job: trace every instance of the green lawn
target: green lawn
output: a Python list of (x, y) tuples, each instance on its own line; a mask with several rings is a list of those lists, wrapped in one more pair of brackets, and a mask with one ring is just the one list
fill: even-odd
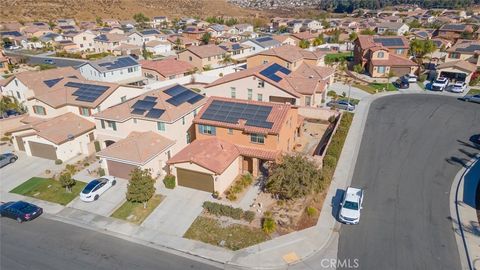
[(137, 224), (141, 224), (156, 207), (160, 204), (164, 197), (162, 195), (156, 194), (147, 202), (147, 207), (145, 208), (143, 207), (143, 203), (136, 203), (127, 201), (114, 212), (111, 216), (112, 217), (125, 220)]
[(480, 89), (471, 88), (467, 94), (472, 95), (480, 94)]
[(376, 93), (376, 89), (367, 85), (353, 84), (352, 86), (362, 90), (366, 92), (371, 94), (375, 94)]
[(72, 188), (72, 192), (67, 192), (64, 187), (61, 186), (59, 181), (47, 178), (33, 177), (10, 191), (10, 192), (39, 199), (63, 205), (66, 205), (76, 197), (77, 197), (81, 190), (85, 187), (86, 183), (78, 181), (76, 183)]
[(224, 242), (223, 247), (233, 250), (237, 250), (269, 240), (271, 238), (260, 229), (255, 229), (242, 225), (235, 224), (225, 227), (220, 225), (220, 223), (215, 219), (204, 217), (197, 217), (183, 237), (187, 238), (202, 241), (202, 242), (218, 246), (221, 246), (222, 239)]
[(343, 59), (347, 60), (346, 59), (346, 58), (352, 56), (352, 53), (350, 52), (345, 52), (341, 53), (337, 53), (327, 54), (325, 56), (325, 61), (330, 62), (328, 61), (335, 62), (339, 62)]
[(388, 91), (397, 91), (397, 89), (392, 83), (388, 83), (388, 85), (385, 83), (370, 83), (369, 86), (379, 91), (384, 91), (385, 88)]

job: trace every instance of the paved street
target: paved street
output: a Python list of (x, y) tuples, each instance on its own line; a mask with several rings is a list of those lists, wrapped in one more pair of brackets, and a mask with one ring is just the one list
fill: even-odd
[(85, 60), (79, 60), (63, 58), (53, 57), (44, 56), (26, 55), (20, 53), (9, 51), (7, 51), (6, 54), (8, 56), (19, 56), (19, 55), (27, 57), (27, 63), (35, 65), (42, 64), (48, 64), (44, 61), (50, 59), (54, 61), (53, 65), (54, 65), (58, 67), (63, 67), (70, 66), (75, 67), (85, 62)]
[(67, 269), (71, 270), (98, 269), (157, 269), (173, 270), (198, 269), (217, 269), (213, 266), (194, 260), (181, 257), (99, 233), (59, 222), (48, 220), (41, 217), (31, 222), (19, 224), (12, 220), (4, 219), (0, 221), (1, 230), (0, 263), (0, 269), (10, 270), (35, 269), (62, 270)]
[(378, 99), (372, 103), (366, 126), (351, 186), (365, 188), (365, 197), (360, 224), (355, 226), (342, 225), (340, 233), (338, 258), (359, 258), (360, 269), (460, 269), (458, 250), (453, 231), (449, 205), (449, 194), (453, 179), (463, 164), (479, 151), (469, 141), (471, 136), (478, 133), (480, 129), (480, 104), (464, 103), (450, 96), (420, 95), (400, 95)]

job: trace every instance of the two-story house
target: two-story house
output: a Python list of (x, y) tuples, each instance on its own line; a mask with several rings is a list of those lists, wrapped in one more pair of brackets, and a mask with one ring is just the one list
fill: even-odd
[(94, 34), (89, 30), (85, 30), (85, 31), (78, 32), (74, 35), (72, 36), (72, 40), (77, 46), (81, 52), (92, 52), (95, 50), (94, 41), (96, 35)]
[(480, 41), (476, 40), (468, 40), (458, 39), (456, 43), (446, 51), (445, 62), (437, 66), (437, 72), (439, 76), (445, 77), (449, 79), (453, 82), (457, 81), (461, 81), (469, 83), (473, 74), (480, 66)]
[(279, 47), (283, 45), (283, 44), (270, 36), (264, 36), (262, 37), (254, 38), (243, 41), (241, 43), (249, 46), (252, 47), (252, 54), (260, 52), (266, 50)]
[(390, 22), (386, 21), (388, 22), (382, 22), (377, 24), (376, 30), (377, 34), (382, 35), (388, 33), (392, 33), (395, 35), (399, 36), (403, 35), (409, 31), (409, 26), (403, 23), (399, 22)]
[(252, 47), (248, 47), (250, 46), (244, 44), (238, 43), (229, 42), (227, 41), (228, 42), (223, 42), (219, 44), (219, 47), (223, 49), (229, 54), (231, 55), (232, 59), (233, 59), (237, 60), (245, 58), (246, 56), (251, 55), (252, 49)]
[(296, 46), (292, 45), (285, 45), (280, 47), (271, 49), (252, 55), (247, 58), (247, 67), (249, 68), (254, 67), (268, 63), (276, 63), (289, 69), (294, 70), (301, 66), (304, 62), (314, 66), (324, 65), (324, 58), (326, 54), (326, 51), (318, 50), (311, 51), (302, 49)]
[(78, 67), (79, 72), (87, 79), (90, 80), (106, 82), (113, 82), (123, 84), (142, 84), (143, 79), (140, 65), (132, 56), (126, 56), (114, 57), (110, 56), (98, 60), (86, 62)]
[(146, 29), (139, 31), (133, 32), (128, 35), (127, 43), (130, 44), (134, 45), (141, 46), (145, 43), (156, 40), (157, 41), (166, 41), (166, 36), (164, 35), (159, 31), (155, 29)]
[(452, 40), (454, 41), (462, 37), (462, 33), (473, 33), (474, 31), (472, 25), (464, 24), (458, 24), (448, 23), (443, 25), (438, 29), (437, 33), (437, 37), (443, 38), (448, 40)]
[(95, 52), (99, 53), (104, 52), (111, 52), (118, 46), (122, 43), (126, 43), (128, 38), (125, 35), (121, 34), (109, 33), (105, 33), (107, 34), (101, 34), (97, 36), (94, 38), (94, 42)]
[(192, 122), (195, 124), (196, 140), (175, 155), (168, 161), (170, 173), (176, 176), (176, 180), (179, 185), (210, 192), (216, 191), (222, 193), (228, 188), (238, 174), (249, 173), (257, 176), (265, 162), (275, 162), (283, 152), (293, 151), (294, 142), (299, 133), (298, 109), (292, 105), (215, 97), (211, 97)]
[(95, 132), (102, 149), (98, 154), (106, 162), (101, 162), (107, 173), (122, 178), (127, 178), (131, 171), (137, 167), (153, 169), (153, 175), (163, 175), (167, 172), (165, 166), (168, 159), (182, 149), (196, 137), (192, 129), (192, 120), (207, 100), (204, 96), (180, 85), (174, 85), (151, 91), (118, 105), (114, 106), (94, 115), (97, 128)]
[(290, 70), (276, 63), (269, 63), (226, 75), (210, 84), (205, 86), (205, 93), (209, 96), (216, 96), (241, 99), (285, 103), (302, 106), (319, 106), (325, 98), (326, 91), (333, 82), (334, 76), (334, 69), (329, 67), (312, 66), (304, 63), (293, 72)]
[(368, 36), (360, 35), (354, 42), (354, 64), (361, 65), (373, 78), (384, 77), (388, 77), (388, 75), (391, 71), (395, 76), (401, 76), (407, 74), (414, 74), (419, 66), (408, 58), (409, 42), (404, 36)]
[(222, 66), (222, 62), (227, 51), (217, 45), (213, 44), (198, 46), (191, 46), (187, 48), (183, 51), (178, 54), (178, 59), (189, 63), (201, 70), (207, 67), (210, 68), (214, 68)]

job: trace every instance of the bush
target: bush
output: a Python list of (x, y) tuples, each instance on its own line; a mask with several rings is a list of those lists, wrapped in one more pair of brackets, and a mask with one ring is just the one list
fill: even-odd
[(270, 217), (267, 217), (263, 219), (262, 229), (266, 234), (270, 234), (274, 232), (276, 229), (276, 224), (274, 219)]
[(84, 167), (88, 167), (90, 164), (87, 162), (86, 161), (83, 165)]
[(103, 168), (99, 168), (98, 170), (98, 174), (100, 177), (105, 176), (105, 170)]
[(175, 176), (170, 174), (168, 176), (167, 174), (163, 180), (163, 182), (166, 188), (170, 189), (174, 189), (176, 185), (175, 178)]
[(418, 82), (422, 82), (426, 81), (427, 77), (427, 75), (425, 74), (423, 74), (418, 77)]
[(207, 212), (216, 216), (225, 216), (230, 217), (234, 219), (240, 220), (244, 214), (242, 209), (240, 208), (235, 208), (231, 206), (221, 204), (213, 202), (206, 201), (203, 203), (203, 207)]
[(74, 174), (78, 171), (77, 170), (75, 166), (76, 165), (71, 164), (67, 164), (65, 168), (65, 170), (69, 172), (69, 173), (73, 175)]
[(256, 215), (255, 212), (251, 211), (245, 211), (243, 215), (243, 219), (244, 219), (250, 223), (251, 222), (254, 220)]
[(64, 162), (60, 159), (56, 159), (55, 162), (56, 165), (59, 165), (63, 163)]
[(326, 166), (331, 168), (335, 168), (337, 163), (337, 159), (333, 156), (329, 155), (326, 155), (323, 159), (323, 166)]
[(337, 97), (337, 95), (335, 91), (334, 90), (330, 90), (327, 92), (327, 96), (329, 96), (335, 98)]
[(332, 115), (328, 118), (328, 122), (332, 124), (335, 123), (336, 119), (337, 118), (333, 115)]
[(214, 191), (212, 194), (212, 197), (216, 199), (218, 199), (220, 195), (218, 191)]
[(235, 193), (231, 192), (229, 192), (226, 197), (228, 200), (233, 201), (237, 200), (237, 197)]
[(317, 213), (317, 209), (311, 206), (308, 206), (305, 210), (308, 216), (311, 217), (315, 216)]
[(235, 201), (238, 197), (237, 198), (237, 194), (242, 192), (245, 188), (252, 184), (253, 180), (253, 177), (248, 173), (241, 176), (240, 179), (236, 180), (228, 190), (226, 193), (227, 195), (227, 199), (231, 201)]
[(71, 192), (71, 187), (74, 186), (76, 181), (74, 180), (69, 172), (65, 172), (61, 174), (59, 178), (59, 181), (62, 187), (66, 187), (65, 188), (67, 192)]

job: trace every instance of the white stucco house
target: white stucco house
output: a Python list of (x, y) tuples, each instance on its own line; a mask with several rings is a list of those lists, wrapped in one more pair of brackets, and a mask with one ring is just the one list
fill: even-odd
[(109, 56), (95, 61), (90, 61), (83, 64), (77, 68), (86, 79), (90, 80), (106, 82), (111, 82), (123, 84), (130, 84), (141, 83), (143, 80), (140, 64), (131, 56), (125, 56), (113, 57)]

